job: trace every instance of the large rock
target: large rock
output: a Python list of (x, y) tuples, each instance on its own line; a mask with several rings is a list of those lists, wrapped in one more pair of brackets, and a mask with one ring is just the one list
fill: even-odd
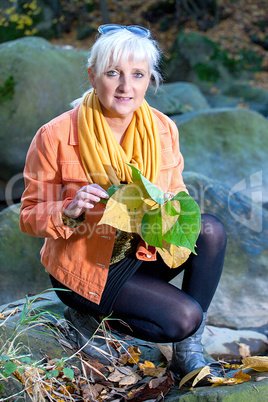
[(0, 304), (11, 302), (14, 300), (25, 297), (26, 294), (36, 294), (51, 286), (48, 275), (40, 262), (40, 250), (43, 243), (43, 239), (38, 238), (26, 235), (21, 232), (19, 226), (19, 204), (5, 209), (0, 213), (0, 278)]
[(146, 99), (149, 104), (153, 107), (159, 110), (168, 115), (173, 115), (185, 113), (204, 109), (209, 108), (209, 104), (197, 86), (191, 83), (179, 82), (170, 83), (164, 84), (155, 93), (154, 88), (149, 88), (146, 94)]
[(263, 89), (250, 86), (247, 82), (232, 82), (231, 84), (225, 85), (220, 84), (213, 88), (210, 92), (206, 92), (205, 96), (211, 107), (217, 108), (222, 107), (236, 107), (240, 105), (246, 108), (249, 108), (262, 114), (267, 117), (268, 115), (268, 91), (263, 90)]
[[(259, 327), (267, 324), (268, 298), (268, 285), (267, 281), (268, 273), (268, 212), (239, 192), (233, 193), (232, 189), (224, 184), (196, 173), (186, 172), (183, 177), (190, 193), (199, 205), (202, 213), (209, 213), (219, 218), (226, 228), (228, 238), (223, 273), (218, 288), (208, 312), (208, 322), (212, 325), (233, 328)], [(175, 285), (180, 286), (180, 277), (172, 281)]]
[(249, 61), (246, 54), (239, 61), (229, 58), (226, 52), (221, 49), (219, 45), (206, 37), (196, 32), (188, 33), (180, 32), (176, 38), (170, 50), (171, 56), (166, 60), (165, 69), (165, 75), (169, 82), (180, 81), (188, 81), (196, 84), (203, 89), (207, 89), (212, 84), (219, 82), (229, 83), (232, 78), (248, 78), (253, 75), (249, 70), (260, 68), (260, 60), (258, 54)]
[(206, 326), (204, 332), (202, 339), (202, 342), (207, 353), (216, 360), (222, 360), (240, 364), (242, 357), (249, 356), (255, 356), (260, 354), (264, 354), (267, 350), (268, 342), (267, 336), (256, 331), (248, 330), (235, 330), (222, 327), (210, 326)]
[[(0, 181), (4, 184), (13, 176), (22, 172), (25, 161), (25, 156), (31, 140), (40, 126), (61, 113), (70, 108), (70, 102), (79, 96), (89, 86), (86, 71), (87, 52), (54, 47), (45, 39), (34, 37), (28, 37), (0, 44), (0, 57), (1, 61), (0, 68), (0, 118), (1, 122), (0, 133)], [(17, 178), (14, 188), (19, 179)]]
[(268, 197), (268, 167), (267, 160), (268, 138), (268, 122), (263, 116), (256, 112), (241, 108), (221, 108), (217, 109), (208, 109), (176, 116), (172, 116), (178, 127), (180, 134), (180, 142), (181, 150), (185, 160), (185, 171), (196, 171), (209, 177), (209, 178), (218, 180), (233, 188), (233, 191), (243, 191), (246, 195), (251, 196), (251, 192), (258, 201), (267, 201)]

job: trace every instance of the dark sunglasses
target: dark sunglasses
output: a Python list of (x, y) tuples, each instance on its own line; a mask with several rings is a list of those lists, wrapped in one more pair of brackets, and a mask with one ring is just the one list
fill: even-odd
[(149, 38), (151, 35), (150, 31), (148, 29), (141, 26), (135, 25), (124, 26), (116, 24), (105, 24), (100, 26), (99, 25), (98, 31), (100, 34), (104, 34), (117, 31), (121, 29), (126, 29), (134, 34), (135, 34), (141, 37)]

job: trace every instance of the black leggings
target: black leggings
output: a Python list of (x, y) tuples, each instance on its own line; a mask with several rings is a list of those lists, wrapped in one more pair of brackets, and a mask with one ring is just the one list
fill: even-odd
[[(113, 311), (110, 322), (111, 327), (116, 330), (147, 341), (156, 342), (174, 342), (179, 341), (193, 334), (199, 327), (203, 316), (203, 312), (207, 311), (216, 289), (222, 272), (226, 243), (226, 232), (220, 221), (212, 215), (203, 214), (201, 232), (197, 241), (196, 255), (192, 254), (184, 264), (175, 269), (168, 268), (159, 256), (157, 262), (144, 262), (136, 272), (124, 285), (117, 297), (113, 306)], [(168, 282), (184, 270), (184, 276), (181, 290)], [(86, 298), (83, 302), (83, 306), (79, 301), (75, 307), (73, 295), (71, 306), (76, 309), (86, 311)], [(77, 300), (81, 300), (81, 296), (77, 295)]]

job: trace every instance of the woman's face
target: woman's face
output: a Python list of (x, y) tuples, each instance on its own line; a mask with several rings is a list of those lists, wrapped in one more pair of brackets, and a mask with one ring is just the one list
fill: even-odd
[(131, 57), (130, 59), (122, 61), (121, 58), (117, 64), (112, 66), (98, 77), (94, 76), (93, 72), (89, 68), (89, 78), (92, 85), (97, 90), (97, 95), (101, 104), (104, 116), (108, 118), (132, 118), (133, 114), (140, 106), (143, 100), (150, 81), (149, 65), (147, 60), (137, 61), (135, 63)]

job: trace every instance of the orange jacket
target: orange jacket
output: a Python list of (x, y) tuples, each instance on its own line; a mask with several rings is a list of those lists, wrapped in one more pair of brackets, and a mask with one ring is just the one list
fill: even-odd
[[(77, 123), (78, 107), (70, 111), (64, 113), (41, 127), (33, 139), (28, 152), (24, 171), (25, 189), (21, 199), (20, 226), (22, 231), (30, 235), (45, 238), (44, 244), (41, 250), (41, 261), (51, 275), (72, 290), (95, 303), (99, 304), (107, 278), (115, 236), (115, 229), (107, 225), (97, 225), (102, 216), (105, 205), (101, 203), (97, 204), (86, 216), (86, 220), (77, 228), (72, 229), (64, 225), (60, 215), (73, 200), (78, 189), (87, 184), (87, 179), (81, 163), (79, 152)], [(161, 168), (157, 184), (162, 190), (176, 193), (185, 189), (181, 173), (183, 169), (183, 158), (179, 150), (178, 131), (174, 122), (157, 110), (153, 109), (159, 130), (161, 145)], [(139, 258), (146, 259), (146, 254), (141, 252)]]

